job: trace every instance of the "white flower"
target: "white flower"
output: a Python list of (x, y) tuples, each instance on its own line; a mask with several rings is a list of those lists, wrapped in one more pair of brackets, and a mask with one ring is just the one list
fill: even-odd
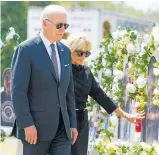
[(120, 57), (121, 53), (121, 50), (117, 50), (117, 53)]
[(12, 27), (9, 28), (10, 31), (14, 31), (14, 28)]
[(133, 32), (136, 36), (138, 34), (136, 30), (132, 30), (134, 31), (130, 31)]
[(111, 94), (110, 91), (106, 93), (108, 97), (109, 96), (110, 98)]
[(148, 46), (144, 43), (142, 43), (141, 46), (141, 52), (144, 51), (145, 51), (145, 47)]
[(151, 43), (152, 39), (151, 35), (145, 34), (144, 36), (144, 40), (146, 44), (147, 44)]
[(104, 37), (101, 42), (105, 42), (106, 40)]
[(8, 40), (13, 39), (13, 37), (16, 33), (13, 27), (12, 28), (11, 26), (9, 30), (11, 31), (7, 34), (6, 39), (6, 41), (10, 41)]
[(117, 147), (112, 143), (108, 143), (106, 147), (108, 149), (114, 148), (112, 149), (117, 150)]
[(156, 50), (152, 51), (152, 56), (154, 56), (158, 62), (159, 58), (159, 46), (157, 50), (157, 47)]
[(126, 48), (127, 48), (128, 53), (133, 54), (137, 53), (136, 52), (135, 46), (131, 43), (129, 43)]
[(159, 26), (157, 26), (153, 28), (152, 33), (154, 37), (154, 41), (158, 44), (159, 44)]
[(90, 111), (93, 109), (89, 106), (88, 108), (87, 106), (87, 110)]
[(129, 68), (133, 67), (132, 66), (132, 63), (130, 61), (128, 64)]
[(100, 139), (104, 139), (106, 137), (106, 133), (101, 132), (99, 136)]
[(121, 37), (123, 37), (126, 33), (127, 35), (127, 31), (126, 30), (123, 30), (119, 31), (120, 38)]
[(106, 71), (104, 73), (105, 76), (110, 77), (112, 76), (112, 71), (110, 69), (106, 69)]
[(133, 155), (133, 152), (130, 150), (131, 151), (127, 150), (127, 153), (123, 155)]
[(140, 145), (145, 149), (150, 150), (151, 148), (152, 147), (148, 144), (143, 142), (140, 142)]
[(153, 100), (153, 104), (156, 105), (158, 105), (159, 107), (159, 101), (157, 100)]
[(154, 75), (157, 76), (159, 75), (159, 68), (154, 68), (153, 71)]
[(105, 59), (102, 59), (102, 62), (103, 66), (106, 66), (107, 63)]
[(141, 154), (139, 155), (147, 155), (147, 153), (143, 151), (139, 153)]
[(123, 71), (119, 70), (114, 70), (113, 74), (114, 74), (115, 77), (119, 80), (123, 79), (124, 75)]
[(118, 30), (112, 33), (113, 39), (117, 39), (124, 36), (126, 33), (126, 31), (125, 30), (119, 31)]
[(89, 137), (89, 143), (88, 150), (89, 152), (94, 151), (94, 141), (91, 141), (94, 139), (91, 137)]
[(93, 117), (94, 113), (93, 112), (89, 112), (89, 116), (92, 117)]
[(151, 58), (152, 57), (147, 57), (147, 61), (149, 62)]
[(97, 138), (95, 142), (96, 147), (98, 145), (100, 145), (98, 144), (102, 141), (101, 138)]
[(135, 88), (134, 84), (127, 83), (129, 84), (126, 86), (127, 91), (130, 93), (135, 93), (136, 91), (136, 86)]
[(159, 89), (155, 88), (157, 89), (154, 89), (154, 94), (159, 94)]
[(111, 49), (113, 45), (111, 42), (108, 46), (108, 50), (111, 54), (112, 50), (113, 49)]
[(137, 41), (137, 43), (135, 43), (135, 45), (137, 53), (141, 52), (140, 51), (140, 45)]
[(141, 58), (146, 52), (145, 48), (146, 44), (144, 43), (142, 43), (141, 46), (141, 53), (140, 51), (139, 55)]
[(92, 117), (91, 121), (94, 122), (96, 121), (96, 118)]
[(140, 58), (141, 57), (147, 52), (145, 51), (141, 51), (139, 54)]
[(112, 89), (113, 92), (116, 91), (117, 88), (115, 84), (114, 86), (113, 84)]
[(129, 40), (128, 38), (127, 38), (123, 38), (123, 42), (127, 42), (128, 44)]
[(118, 39), (119, 37), (119, 31), (114, 32), (112, 33), (113, 39)]
[(119, 79), (116, 77), (112, 80), (116, 83), (116, 81), (117, 83)]
[[(114, 145), (115, 144), (119, 146), (120, 145), (124, 145), (124, 141), (121, 141), (120, 139), (116, 139), (118, 140), (114, 141)], [(116, 116), (115, 115), (115, 117), (116, 117)]]
[(136, 83), (138, 86), (138, 88), (142, 88), (146, 86), (146, 78), (145, 77), (141, 75), (141, 76), (138, 77), (136, 81)]
[(98, 122), (94, 122), (94, 127), (98, 127)]
[(114, 99), (112, 100), (117, 101), (118, 99), (118, 97), (116, 96), (112, 98)]

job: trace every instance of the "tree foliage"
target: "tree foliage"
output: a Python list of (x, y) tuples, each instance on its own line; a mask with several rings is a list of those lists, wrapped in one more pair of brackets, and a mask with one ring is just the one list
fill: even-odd
[(12, 1), (10, 2), (4, 1), (2, 2), (1, 3), (1, 32), (2, 40), (4, 40), (7, 34), (10, 27), (14, 27), (15, 29), (20, 35), (22, 39), (22, 40), (26, 39), (26, 35), (27, 33), (26, 29), (27, 23), (27, 11), (29, 4), (27, 1), (18, 1), (20, 2)]

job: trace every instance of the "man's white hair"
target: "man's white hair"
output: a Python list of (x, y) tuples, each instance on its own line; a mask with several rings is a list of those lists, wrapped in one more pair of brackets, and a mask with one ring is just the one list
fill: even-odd
[(48, 19), (50, 14), (55, 13), (65, 13), (66, 15), (66, 9), (64, 7), (57, 5), (49, 5), (45, 7), (41, 14), (40, 20), (42, 25), (42, 22), (44, 19)]

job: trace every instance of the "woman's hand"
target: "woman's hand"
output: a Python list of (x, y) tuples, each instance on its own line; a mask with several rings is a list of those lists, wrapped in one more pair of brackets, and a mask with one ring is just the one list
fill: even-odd
[(138, 120), (139, 121), (145, 118), (145, 112), (142, 111), (142, 112), (135, 114), (131, 114), (125, 113), (124, 118), (130, 122), (131, 123), (138, 124)]
[(124, 118), (130, 122), (136, 124), (138, 124), (138, 121), (145, 118), (145, 112), (143, 111), (139, 112), (136, 114), (129, 114), (125, 112), (120, 108), (117, 108), (114, 112), (118, 115)]

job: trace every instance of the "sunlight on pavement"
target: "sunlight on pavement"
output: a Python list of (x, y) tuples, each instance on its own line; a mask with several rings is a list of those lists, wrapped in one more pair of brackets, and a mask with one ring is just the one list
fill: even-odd
[(0, 154), (3, 155), (16, 155), (17, 141), (14, 137), (8, 137), (6, 138), (5, 138), (4, 142), (0, 142)]

